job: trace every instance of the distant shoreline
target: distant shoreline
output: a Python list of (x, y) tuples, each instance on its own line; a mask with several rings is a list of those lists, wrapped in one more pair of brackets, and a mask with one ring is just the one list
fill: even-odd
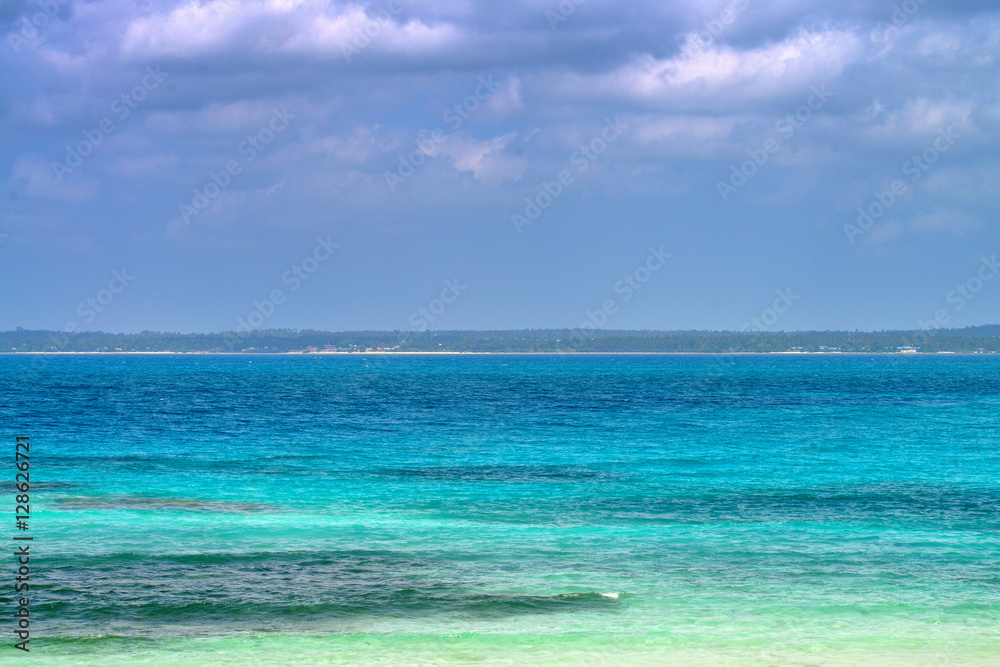
[(21, 330), (0, 332), (0, 353), (241, 354), (398, 354), (402, 355), (519, 354), (723, 354), (977, 354), (1000, 353), (1000, 324), (961, 329), (899, 332), (754, 332), (521, 330), (409, 332), (397, 331), (305, 331), (276, 329), (202, 334), (189, 334), (145, 331), (137, 334), (94, 332), (62, 333), (44, 330)]
[(392, 356), (486, 356), (491, 355), (502, 356), (584, 356), (730, 356), (734, 355), (749, 356), (775, 355), (794, 356), (927, 356), (948, 355), (983, 356), (998, 354), (992, 351), (984, 352), (959, 352), (947, 351), (925, 352), (873, 352), (779, 351), (755, 352), (608, 352), (578, 351), (517, 352), (442, 351), (324, 351), (253, 352), (163, 351), (16, 351), (0, 352), (0, 356), (9, 355), (183, 355), (218, 356), (364, 356), (369, 355)]

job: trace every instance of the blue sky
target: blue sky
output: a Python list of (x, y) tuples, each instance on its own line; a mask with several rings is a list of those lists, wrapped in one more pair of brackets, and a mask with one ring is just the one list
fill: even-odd
[(0, 281), (0, 328), (225, 331), (257, 312), (258, 326), (331, 329), (444, 329), (576, 327), (589, 318), (615, 329), (740, 329), (756, 318), (767, 329), (910, 329), (934, 318), (950, 327), (1000, 322), (1000, 283), (990, 262), (999, 251), (998, 196), (1000, 12), (992, 2), (779, 0), (673, 2), (397, 0), (364, 4), (302, 0), (184, 2), (17, 0), (0, 5)]

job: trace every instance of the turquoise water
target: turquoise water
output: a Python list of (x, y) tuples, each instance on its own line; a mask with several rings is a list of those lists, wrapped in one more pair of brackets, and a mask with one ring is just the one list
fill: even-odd
[[(7, 442), (23, 432), (32, 437), (32, 664), (672, 664), (695, 665), (1000, 664), (1000, 359), (984, 356), (301, 356), (7, 356), (0, 356), (0, 416)], [(0, 662), (18, 658), (11, 623), (0, 648)], [(3, 581), (3, 609), (11, 608), (10, 585)], [(13, 581), (13, 558), (2, 569)]]

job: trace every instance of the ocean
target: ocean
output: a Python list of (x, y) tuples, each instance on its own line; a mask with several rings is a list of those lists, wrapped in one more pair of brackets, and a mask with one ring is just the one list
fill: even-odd
[[(11, 664), (132, 665), (365, 664), (999, 665), (1000, 644), (1000, 359), (987, 355), (632, 355), (353, 355), (0, 355), (0, 416), (6, 447), (4, 540), (31, 535), (30, 656), (16, 649), (14, 617), (0, 624), (0, 661)], [(15, 530), (14, 436), (30, 435), (30, 528)], [(2, 609), (14, 611), (15, 558), (8, 547), (0, 573)]]

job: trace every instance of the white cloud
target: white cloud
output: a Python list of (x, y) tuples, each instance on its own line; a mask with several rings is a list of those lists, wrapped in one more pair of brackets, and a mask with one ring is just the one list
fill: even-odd
[(390, 15), (369, 15), (359, 8), (351, 8), (341, 14), (330, 16), (319, 13), (299, 25), (295, 33), (275, 50), (293, 53), (351, 55), (363, 53), (367, 50), (382, 51), (411, 56), (419, 53), (440, 51), (459, 42), (461, 38), (460, 30), (451, 24), (428, 25), (415, 19), (401, 24)]
[(717, 44), (705, 47), (692, 35), (687, 38), (679, 54), (670, 58), (658, 59), (650, 55), (639, 56), (629, 64), (609, 73), (593, 75), (568, 74), (557, 84), (560, 92), (572, 97), (598, 96), (627, 98), (661, 108), (682, 109), (740, 109), (750, 100), (765, 100), (806, 93), (810, 86), (831, 82), (850, 64), (859, 60), (864, 52), (862, 41), (854, 32), (836, 29), (817, 32), (801, 31), (779, 42), (745, 50)]
[(285, 186), (285, 181), (281, 181), (280, 183), (277, 183), (267, 188), (259, 190), (263, 197), (269, 197), (275, 194), (279, 190), (283, 189)]
[(521, 81), (519, 77), (515, 76), (511, 76), (506, 80), (493, 92), (486, 105), (486, 109), (493, 113), (494, 115), (502, 118), (514, 112), (522, 110), (524, 106), (521, 96)]
[(955, 125), (957, 129), (968, 129), (973, 105), (970, 101), (940, 101), (920, 98), (906, 102), (904, 107), (890, 114), (887, 119), (886, 126), (893, 127), (911, 135), (932, 134), (949, 125)]
[(423, 136), (420, 142), (421, 151), (430, 156), (444, 155), (450, 158), (452, 165), (460, 171), (472, 173), (474, 178), (488, 185), (498, 185), (506, 181), (518, 181), (527, 169), (527, 160), (505, 153), (504, 149), (517, 137), (517, 133), (511, 132), (487, 141), (475, 141), (465, 133), (457, 133), (445, 136), (443, 141), (435, 142)]
[(144, 16), (133, 21), (127, 28), (121, 43), (122, 55), (135, 58), (173, 56), (191, 57), (206, 54), (234, 42), (242, 27), (254, 19), (274, 14), (268, 5), (274, 8), (274, 3), (247, 3), (239, 6), (227, 0), (216, 0), (208, 3), (190, 2), (174, 9), (165, 15)]
[(343, 60), (346, 54), (355, 55), (369, 49), (407, 55), (440, 50), (460, 40), (460, 30), (449, 23), (430, 25), (415, 19), (401, 21), (399, 15), (386, 9), (367, 10), (359, 5), (336, 6), (317, 0), (270, 0), (259, 3), (238, 3), (232, 0), (215, 0), (204, 4), (189, 2), (162, 15), (137, 17), (128, 26), (121, 44), (121, 54), (132, 59), (171, 56), (187, 58), (232, 50), (267, 54), (280, 53), (334, 56)]

